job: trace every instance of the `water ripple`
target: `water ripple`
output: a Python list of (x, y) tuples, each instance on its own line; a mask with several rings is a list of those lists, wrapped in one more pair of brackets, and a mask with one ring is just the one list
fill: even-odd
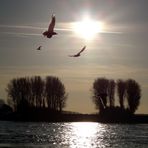
[(147, 124), (127, 125), (129, 124), (105, 124), (86, 122), (61, 123), (35, 123), (27, 122), (23, 123), (19, 122), (8, 122), (0, 121), (0, 147), (9, 147), (26, 148), (30, 147), (30, 148), (34, 147), (39, 148), (45, 147), (52, 148), (62, 148), (60, 147), (69, 148), (108, 148), (112, 147), (117, 148), (135, 148), (137, 147), (144, 148), (148, 147), (148, 128)]

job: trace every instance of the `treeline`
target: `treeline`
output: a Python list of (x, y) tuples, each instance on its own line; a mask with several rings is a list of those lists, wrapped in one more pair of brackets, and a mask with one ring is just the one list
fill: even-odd
[[(65, 107), (68, 94), (67, 93), (64, 85), (58, 77), (50, 76), (43, 78), (39, 76), (33, 76), (31, 77), (15, 78), (10, 81), (7, 86), (8, 99), (9, 105), (13, 108), (14, 114), (12, 115), (20, 115), (19, 118), (22, 117), (25, 121), (26, 119), (33, 120), (40, 119), (44, 121), (49, 118), (53, 122), (55, 118), (58, 121), (63, 118), (66, 118), (65, 120), (68, 120), (67, 117), (71, 117), (67, 113), (63, 111), (64, 106)], [(140, 103), (141, 93), (141, 89), (139, 84), (135, 80), (131, 79), (125, 80), (119, 79), (116, 81), (112, 79), (102, 78), (102, 77), (94, 80), (93, 84), (92, 93), (92, 99), (96, 106), (101, 116), (105, 117), (110, 118), (110, 121), (118, 119), (121, 120), (127, 119), (127, 115), (131, 115), (135, 113)], [(118, 102), (118, 105), (115, 104)], [(119, 118), (122, 117), (122, 119)], [(116, 95), (116, 100), (115, 98)]]
[(8, 85), (6, 90), (8, 94), (8, 101), (9, 103), (13, 108), (15, 112), (21, 112), (19, 113), (26, 112), (27, 110), (36, 109), (48, 109), (48, 111), (57, 111), (61, 112), (65, 105), (66, 101), (67, 95), (64, 85), (58, 77), (50, 76), (48, 76), (44, 79), (39, 76), (32, 76), (34, 77), (15, 78), (10, 81)]
[[(115, 110), (115, 108), (121, 111), (125, 110), (132, 114), (136, 111), (140, 103), (141, 94), (141, 90), (140, 86), (135, 80), (131, 79), (125, 80), (119, 79), (116, 81), (112, 79), (100, 78), (98, 78), (94, 81), (93, 86), (93, 101), (98, 109), (102, 112), (106, 109), (110, 109)], [(115, 94), (117, 93), (119, 105), (120, 105), (119, 107), (115, 106), (115, 102), (117, 102), (115, 99)]]

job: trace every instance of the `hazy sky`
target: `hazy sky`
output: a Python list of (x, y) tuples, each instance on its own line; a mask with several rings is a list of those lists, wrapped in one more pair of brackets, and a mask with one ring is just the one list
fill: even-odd
[[(102, 77), (111, 78), (115, 80), (119, 78), (126, 79), (131, 78), (136, 80), (141, 85), (142, 93), (141, 104), (137, 112), (140, 113), (148, 113), (148, 57), (148, 16), (148, 0), (0, 0), (0, 98), (6, 99), (7, 97), (5, 89), (9, 81), (13, 78), (25, 76), (30, 76), (39, 75), (44, 77), (48, 75), (58, 76), (64, 84), (68, 93), (68, 97), (66, 110), (88, 113), (96, 111), (91, 99), (92, 95), (91, 91), (94, 80), (98, 77)], [(99, 33), (91, 40), (87, 40), (74, 33), (71, 27), (71, 24), (77, 21), (81, 21), (85, 16), (89, 16), (91, 19), (103, 22), (104, 26), (104, 33)], [(50, 39), (42, 36), (42, 34), (47, 28), (53, 12), (56, 16), (56, 32), (59, 34)], [(78, 52), (85, 44), (87, 47), (80, 58), (71, 58), (67, 55)], [(40, 45), (44, 48), (40, 51), (35, 50)]]

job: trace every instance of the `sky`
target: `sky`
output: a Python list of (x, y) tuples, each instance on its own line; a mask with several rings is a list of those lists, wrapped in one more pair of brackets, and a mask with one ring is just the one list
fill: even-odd
[[(148, 16), (148, 0), (20, 0), (0, 0), (0, 99), (7, 99), (6, 87), (11, 79), (19, 77), (39, 75), (43, 77), (50, 75), (59, 77), (65, 86), (68, 96), (66, 110), (84, 113), (93, 113), (97, 111), (92, 101), (92, 88), (94, 80), (99, 77), (103, 77), (116, 80), (120, 78), (124, 80), (131, 78), (135, 80), (140, 84), (142, 91), (142, 95), (140, 105), (136, 113), (141, 113), (148, 114), (148, 61), (147, 57), (148, 53)], [(103, 24), (103, 29), (90, 39), (83, 38), (81, 34), (77, 34), (72, 26), (76, 22), (82, 22), (84, 17), (88, 17)], [(48, 39), (41, 34), (47, 29), (53, 13), (56, 15), (56, 22), (55, 31), (59, 34), (50, 39)], [(86, 48), (80, 57), (76, 58), (67, 57), (68, 55), (78, 53), (85, 44)], [(42, 51), (37, 51), (36, 49), (40, 46), (42, 46)]]

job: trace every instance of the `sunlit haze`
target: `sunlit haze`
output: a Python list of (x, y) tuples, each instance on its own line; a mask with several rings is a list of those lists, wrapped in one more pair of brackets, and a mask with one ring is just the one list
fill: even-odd
[[(92, 96), (93, 83), (96, 78), (103, 77), (116, 80), (121, 79), (126, 80), (131, 78), (137, 81), (142, 89), (140, 104), (136, 112), (147, 114), (148, 112), (148, 57), (147, 59), (148, 52), (148, 0), (139, 0), (135, 1), (123, 0), (43, 0), (0, 0), (0, 99), (4, 99), (6, 101), (8, 97), (6, 90), (8, 83), (14, 78), (18, 78), (28, 76), (40, 76), (44, 78), (47, 76), (55, 76), (59, 78), (64, 85), (68, 96), (64, 110), (83, 113), (94, 113), (98, 112), (93, 101)], [(55, 14), (56, 21), (55, 24), (55, 31), (58, 34), (50, 38), (44, 37), (42, 33), (48, 29), (52, 14)], [(81, 56), (74, 58), (68, 56), (78, 53), (86, 45), (86, 49), (81, 53)], [(116, 100), (115, 105), (119, 106), (118, 96), (114, 99)], [(35, 50), (42, 46), (41, 50)]]

